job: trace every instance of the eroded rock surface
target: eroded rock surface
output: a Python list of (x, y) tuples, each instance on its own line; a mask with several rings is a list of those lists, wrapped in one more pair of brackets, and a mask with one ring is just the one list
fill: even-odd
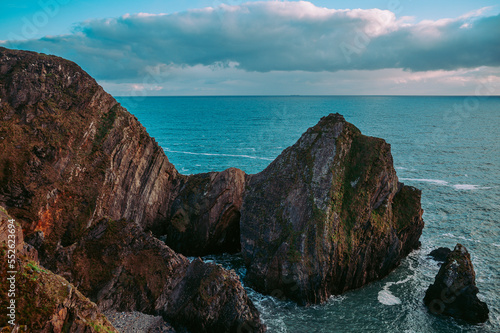
[(347, 290), (360, 287), (371, 281), (382, 278), (395, 268), (408, 253), (419, 246), (419, 239), (424, 225), (420, 203), (421, 191), (399, 183), (394, 168), (389, 144), (381, 139), (362, 135), (359, 130), (338, 114), (330, 114), (309, 130), (293, 146), (288, 148), (261, 173), (250, 175), (242, 207), (240, 228), (242, 253), (247, 267), (247, 282), (258, 291), (271, 294), (282, 294), (303, 304), (324, 302), (331, 294), (339, 294)]
[(57, 258), (58, 270), (63, 274), (70, 272), (69, 278), (77, 281), (80, 289), (98, 304), (101, 310), (136, 311), (151, 314), (160, 314), (170, 323), (177, 327), (186, 328), (194, 332), (235, 332), (239, 326), (248, 325), (253, 328), (252, 332), (263, 332), (266, 328), (260, 323), (259, 314), (243, 288), (237, 275), (217, 265), (206, 263), (198, 259), (191, 262), (184, 256), (175, 252), (170, 248), (134, 223), (121, 220), (102, 219), (87, 231), (79, 243), (74, 246), (63, 249)]
[[(3, 305), (2, 314), (0, 318), (0, 327), (10, 327), (25, 332), (82, 332), (86, 333), (103, 332), (118, 332), (100, 311), (96, 304), (91, 301), (77, 290), (75, 286), (62, 277), (51, 272), (40, 266), (37, 260), (36, 251), (29, 245), (24, 243), (22, 228), (17, 224), (8, 222), (11, 218), (4, 208), (0, 206), (0, 264), (2, 268), (0, 275), (0, 298)], [(11, 311), (6, 308), (11, 299), (15, 299), (15, 319), (16, 327), (11, 327), (9, 320), (14, 319), (6, 315)], [(10, 244), (15, 245), (14, 264), (10, 259), (7, 254)], [(15, 297), (9, 297), (11, 281), (15, 287)], [(9, 280), (13, 275), (8, 271), (16, 271), (15, 280)], [(11, 269), (5, 269), (11, 265), (15, 266)], [(8, 238), (12, 234), (15, 238)]]

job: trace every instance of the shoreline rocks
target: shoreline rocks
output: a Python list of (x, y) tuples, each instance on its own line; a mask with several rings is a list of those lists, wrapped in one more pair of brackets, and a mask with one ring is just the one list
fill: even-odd
[(240, 252), (240, 213), (245, 187), (245, 179), (246, 175), (243, 171), (236, 168), (230, 168), (221, 172), (215, 172), (199, 174), (188, 176), (186, 181), (180, 188), (179, 193), (172, 203), (169, 221), (159, 227), (165, 230), (159, 234), (166, 234), (164, 242), (176, 251), (188, 256), (202, 256), (211, 254), (230, 253)]
[(452, 252), (448, 254), (445, 261), (441, 266), (433, 284), (427, 289), (424, 299), (424, 303), (432, 314), (450, 316), (473, 324), (482, 323), (488, 320), (489, 309), (486, 304), (478, 299), (477, 294), (479, 292), (475, 282), (475, 274), (469, 253), (463, 245), (457, 244)]

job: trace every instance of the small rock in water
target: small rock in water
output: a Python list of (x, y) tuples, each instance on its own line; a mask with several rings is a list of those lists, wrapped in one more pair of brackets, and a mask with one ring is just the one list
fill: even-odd
[(438, 248), (433, 250), (427, 255), (431, 257), (436, 261), (441, 262), (447, 261), (446, 260), (446, 259), (449, 253), (451, 253), (451, 249), (444, 247), (440, 247)]
[(489, 311), (486, 303), (479, 300), (477, 296), (478, 290), (475, 283), (475, 272), (469, 254), (463, 245), (457, 244), (454, 249), (446, 258), (445, 262), (442, 264), (433, 284), (427, 289), (424, 299), (424, 303), (432, 313), (446, 315), (472, 323), (481, 323), (487, 321)]

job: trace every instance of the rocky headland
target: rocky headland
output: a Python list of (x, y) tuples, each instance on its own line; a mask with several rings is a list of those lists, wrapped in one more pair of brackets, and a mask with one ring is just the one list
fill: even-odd
[(266, 330), (260, 322), (258, 312), (248, 298), (236, 274), (216, 265), (196, 260), (192, 262), (157, 239), (148, 230), (164, 230), (172, 215), (181, 217), (184, 211), (187, 219), (197, 217), (209, 224), (207, 237), (216, 237), (215, 246), (234, 244), (234, 236), (227, 232), (215, 232), (219, 220), (238, 232), (232, 207), (221, 201), (234, 199), (232, 195), (218, 194), (225, 181), (232, 182), (231, 169), (221, 176), (209, 175), (207, 181), (214, 196), (203, 197), (200, 206), (212, 208), (207, 215), (194, 213), (197, 206), (179, 203), (178, 195), (182, 198), (202, 197), (194, 177), (180, 175), (159, 146), (136, 119), (122, 107), (76, 64), (58, 57), (0, 48), (0, 202), (18, 222), (38, 251), (39, 262), (45, 269), (65, 278), (102, 310), (135, 311), (161, 315), (178, 328), (201, 332), (234, 332), (239, 327), (251, 327), (254, 333)]
[[(139, 313), (161, 317), (179, 331), (206, 332), (264, 332), (265, 327), (235, 272), (198, 259), (188, 260), (185, 256), (241, 252), (247, 266), (246, 282), (260, 292), (292, 299), (302, 304), (323, 303), (331, 294), (339, 294), (385, 276), (412, 250), (418, 247), (423, 226), (420, 191), (398, 182), (389, 146), (384, 140), (365, 136), (338, 114), (331, 114), (306, 131), (294, 146), (287, 149), (261, 173), (249, 175), (238, 169), (187, 176), (179, 174), (160, 147), (133, 115), (122, 107), (76, 64), (58, 57), (0, 48), (0, 202), (16, 220), (24, 231), (30, 252), (37, 257), (37, 269), (64, 280), (96, 306), (94, 318), (101, 318), (101, 311)], [(49, 314), (38, 319), (40, 326), (30, 328), (37, 333), (53, 317)], [(111, 325), (102, 318), (98, 325)], [(55, 304), (66, 304), (61, 298)]]

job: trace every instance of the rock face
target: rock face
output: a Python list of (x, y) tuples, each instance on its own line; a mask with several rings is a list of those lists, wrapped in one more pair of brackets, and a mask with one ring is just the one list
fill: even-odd
[[(100, 311), (97, 306), (79, 292), (75, 287), (62, 277), (51, 272), (40, 266), (36, 259), (36, 250), (23, 242), (23, 234), (20, 226), (14, 223), (14, 227), (9, 227), (8, 220), (12, 218), (5, 212), (4, 207), (0, 207), (0, 265), (5, 268), (12, 263), (6, 259), (9, 241), (8, 235), (15, 234), (16, 253), (15, 268), (16, 272), (15, 276), (16, 296), (9, 299), (10, 283), (3, 283), (12, 276), (7, 269), (2, 269), (0, 275), (1, 280), (0, 289), (1, 304), (10, 304), (10, 299), (15, 299), (16, 316), (14, 321), (20, 331), (35, 332), (83, 332), (87, 333), (94, 332), (118, 332)], [(12, 319), (5, 315), (4, 308), (0, 320), (0, 327), (10, 326), (8, 321)], [(15, 233), (10, 233), (11, 229)]]
[(303, 304), (324, 302), (331, 294), (339, 294), (385, 276), (412, 250), (419, 246), (419, 239), (424, 225), (420, 203), (420, 190), (399, 183), (394, 168), (389, 145), (384, 140), (362, 135), (359, 130), (338, 114), (330, 114), (303, 134), (296, 144), (288, 148), (262, 172), (249, 177), (241, 214), (241, 249), (247, 268), (247, 282), (258, 291), (275, 295), (284, 295)]
[(169, 294), (162, 310), (174, 325), (188, 328), (191, 332), (264, 332), (265, 328), (258, 322), (258, 313), (246, 296), (240, 298), (234, 296), (245, 294), (238, 277), (234, 271), (227, 271), (218, 265), (206, 264), (199, 259), (195, 259), (187, 268), (187, 272), (181, 282)]
[(452, 252), (448, 254), (446, 261), (442, 264), (433, 284), (429, 286), (424, 299), (424, 302), (432, 313), (437, 314), (442, 314), (464, 320), (470, 323), (481, 323), (487, 321), (489, 311), (487, 305), (477, 298), (478, 289), (475, 283), (475, 272), (467, 249), (462, 244), (457, 244)]
[(125, 218), (136, 221), (144, 227), (149, 227), (157, 220), (168, 215), (168, 206), (174, 198), (178, 174), (161, 149), (135, 118), (124, 109), (76, 64), (57, 57), (0, 48), (0, 151), (0, 203), (4, 203), (16, 218), (23, 222), (23, 228), (28, 231), (42, 230), (45, 237), (42, 258), (53, 254), (58, 246), (67, 246), (73, 244), (87, 227), (105, 215), (115, 219)]
[[(168, 243), (181, 250), (180, 242), (196, 235), (197, 247), (202, 239), (208, 243), (197, 250), (186, 251), (190, 255), (201, 255), (218, 252), (233, 252), (239, 249), (238, 221), (244, 172), (232, 168), (223, 172), (189, 177), (179, 174), (159, 146), (134, 116), (127, 112), (86, 73), (74, 63), (57, 57), (0, 48), (0, 187), (0, 204), (4, 204), (23, 224), (29, 235), (34, 231), (42, 231), (44, 236), (41, 252), (42, 260), (53, 255), (59, 246), (66, 247), (76, 242), (84, 230), (104, 216), (117, 220), (122, 218), (135, 221), (143, 228), (158, 231), (170, 230)], [(206, 181), (208, 196), (194, 185)], [(183, 223), (197, 230), (184, 229)]]
[[(189, 230), (181, 231), (174, 244), (187, 235), (200, 234), (196, 242), (207, 241), (207, 248), (200, 247), (199, 251), (225, 252), (227, 247), (237, 251), (238, 227), (237, 218), (241, 204), (241, 171), (232, 169), (221, 173), (209, 174), (206, 180), (208, 196), (194, 185), (197, 177), (180, 175), (169, 161), (162, 149), (135, 118), (122, 107), (76, 64), (60, 58), (31, 52), (10, 50), (0, 47), (0, 204), (4, 204), (27, 232), (29, 241), (39, 250), (40, 260), (43, 266), (65, 277), (99, 305), (100, 309), (138, 310), (150, 313), (160, 312), (169, 319), (165, 306), (174, 288), (187, 295), (178, 285), (187, 278), (189, 261), (143, 230), (167, 230), (171, 217), (194, 219), (186, 224), (197, 228), (196, 233)], [(226, 270), (203, 264), (196, 274), (206, 270), (214, 273), (209, 277), (222, 284), (209, 301), (227, 310), (226, 304), (239, 304), (221, 317), (202, 318), (203, 311), (189, 313), (190, 318), (182, 317), (181, 309), (175, 323), (186, 326), (203, 323), (204, 328), (236, 326), (250, 322), (260, 331), (264, 330), (257, 313), (237, 279)]]
[(245, 185), (245, 172), (235, 168), (231, 168), (221, 172), (215, 172), (193, 175), (188, 177), (186, 182), (182, 184), (178, 195), (172, 204), (170, 221), (164, 225), (166, 236), (165, 242), (176, 251), (180, 252), (186, 255), (203, 255), (226, 252), (232, 253), (239, 252), (240, 248), (239, 226), (240, 212)]

